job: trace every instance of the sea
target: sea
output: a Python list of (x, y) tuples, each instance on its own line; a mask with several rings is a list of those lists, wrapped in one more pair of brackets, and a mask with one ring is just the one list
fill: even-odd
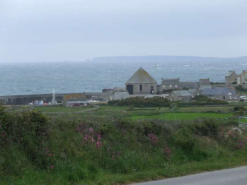
[(7, 63), (0, 64), (0, 96), (9, 95), (21, 95), (51, 93), (55, 89), (56, 93), (69, 93), (92, 92), (99, 92), (105, 88), (124, 87), (125, 83), (138, 68), (142, 67), (154, 77), (159, 84), (162, 78), (180, 78), (181, 81), (197, 81), (201, 78), (209, 78), (215, 82), (224, 82), (225, 77), (229, 70), (234, 70), (239, 73), (240, 72), (247, 69), (247, 62), (239, 61), (206, 61), (186, 60), (174, 62), (175, 61), (162, 61), (152, 60), (143, 62), (139, 61), (138, 62), (112, 61), (108, 62), (104, 60), (102, 61), (91, 61), (75, 62), (47, 62), (39, 63), (39, 62), (7, 64)]

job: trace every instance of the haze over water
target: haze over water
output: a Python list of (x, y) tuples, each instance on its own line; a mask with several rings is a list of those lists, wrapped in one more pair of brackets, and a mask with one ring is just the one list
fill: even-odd
[(38, 94), (43, 93), (51, 93), (53, 88), (59, 93), (88, 92), (98, 92), (105, 88), (124, 87), (125, 83), (138, 68), (142, 67), (146, 70), (156, 79), (158, 83), (161, 83), (161, 78), (175, 78), (179, 77), (182, 81), (196, 81), (201, 78), (209, 78), (213, 81), (223, 82), (225, 76), (229, 70), (235, 70), (239, 72), (247, 68), (247, 62), (239, 61), (202, 61), (190, 60), (175, 62), (165, 62), (157, 60), (140, 62), (141, 61), (130, 62), (126, 62), (123, 60), (116, 62), (110, 60), (110, 62), (100, 61), (96, 61), (61, 63), (47, 63), (11, 64), (0, 64), (0, 72), (1, 76), (0, 81), (0, 95)]

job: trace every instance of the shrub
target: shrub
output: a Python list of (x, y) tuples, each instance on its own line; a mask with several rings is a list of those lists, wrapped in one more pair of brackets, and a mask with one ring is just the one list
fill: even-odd
[(236, 86), (236, 90), (240, 92), (245, 92), (243, 93), (247, 92), (247, 88), (245, 88), (241, 85), (237, 85), (239, 86)]
[(195, 144), (195, 139), (190, 129), (186, 128), (187, 127), (183, 127), (181, 128), (175, 133), (173, 137), (173, 141), (176, 146), (180, 148), (187, 154), (191, 154), (192, 150), (193, 151)]
[(184, 106), (199, 105), (222, 105), (229, 104), (225, 101), (221, 100), (212, 99), (206, 96), (200, 95), (196, 96), (192, 99), (192, 101), (187, 103), (181, 102), (179, 104), (180, 106)]
[(193, 123), (191, 126), (192, 129), (195, 134), (202, 136), (217, 137), (218, 135), (219, 127), (219, 123), (218, 123), (214, 120), (204, 120), (204, 121)]
[(111, 101), (107, 104), (111, 105), (126, 106), (144, 107), (168, 107), (170, 105), (170, 101), (164, 98), (160, 97), (147, 98), (141, 97), (134, 97), (132, 98), (128, 98), (123, 100), (119, 100)]
[[(48, 154), (46, 150), (47, 146), (48, 132), (48, 120), (41, 114), (37, 112), (26, 112), (13, 115), (5, 112), (3, 108), (0, 108), (0, 152), (7, 153), (9, 151), (14, 152), (11, 150), (15, 147), (16, 153), (21, 153), (26, 156), (29, 161), (34, 165), (40, 168), (47, 168), (51, 160), (46, 156), (51, 154)], [(7, 158), (14, 161), (14, 155), (9, 155)]]

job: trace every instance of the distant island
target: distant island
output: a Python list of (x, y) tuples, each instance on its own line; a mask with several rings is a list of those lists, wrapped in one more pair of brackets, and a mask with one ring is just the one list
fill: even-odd
[(234, 62), (241, 62), (239, 61), (247, 62), (247, 56), (235, 57), (225, 58), (227, 57), (210, 57), (190, 56), (178, 56), (160, 55), (152, 55), (148, 56), (112, 56), (98, 57), (90, 59), (85, 60), (87, 61), (98, 62), (184, 62), (188, 61), (207, 62), (219, 62), (223, 61)]

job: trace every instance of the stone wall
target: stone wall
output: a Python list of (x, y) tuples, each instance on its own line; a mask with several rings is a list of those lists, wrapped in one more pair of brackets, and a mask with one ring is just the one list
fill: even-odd
[[(1, 104), (10, 105), (27, 105), (36, 101), (43, 101), (44, 103), (48, 103), (52, 101), (52, 94), (38, 94), (34, 95), (23, 95), (5, 96), (0, 96), (0, 102)], [(86, 99), (102, 100), (102, 93), (92, 93), (88, 92), (90, 93), (73, 93), (61, 94), (56, 94), (56, 101), (59, 103), (63, 103), (64, 101), (64, 97), (72, 96), (75, 94), (78, 96), (78, 94), (82, 94), (80, 95), (87, 98)]]
[[(157, 92), (157, 84), (134, 84), (133, 87), (133, 94), (151, 94), (151, 90), (153, 86), (153, 94), (156, 94)], [(142, 90), (141, 91), (140, 86), (142, 86)]]

